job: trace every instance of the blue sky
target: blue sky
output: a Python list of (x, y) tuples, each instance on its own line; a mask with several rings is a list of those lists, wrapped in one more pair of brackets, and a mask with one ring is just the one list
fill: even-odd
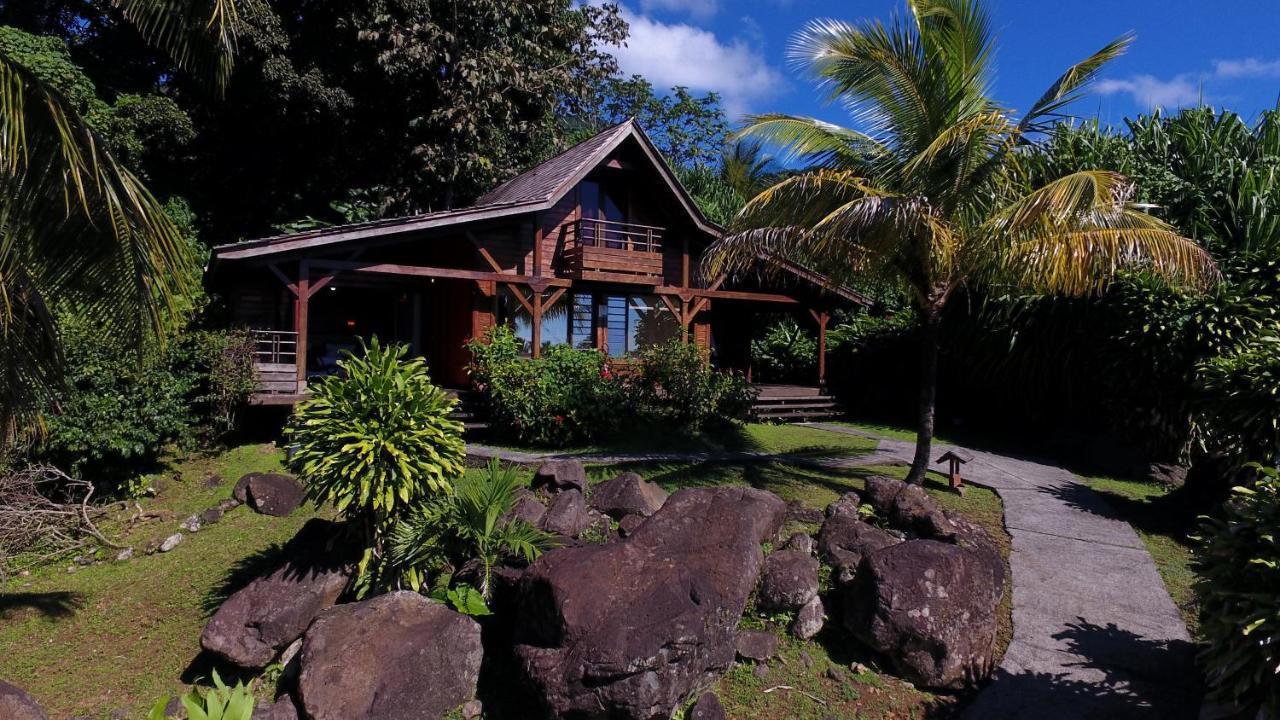
[[(1280, 1), (1270, 0), (988, 0), (998, 38), (996, 94), (999, 100), (1016, 109), (1026, 109), (1062, 70), (1126, 31), (1135, 31), (1138, 38), (1128, 54), (1107, 69), (1092, 94), (1072, 108), (1072, 114), (1118, 125), (1124, 118), (1159, 106), (1170, 109), (1204, 102), (1236, 111), (1251, 120), (1263, 109), (1275, 107), (1280, 93)], [(626, 0), (621, 5), (633, 31), (628, 46), (615, 51), (624, 72), (643, 74), (661, 88), (681, 84), (700, 92), (718, 91), (732, 118), (751, 112), (776, 111), (815, 116), (846, 125), (849, 119), (839, 107), (825, 105), (810, 81), (797, 73), (787, 60), (787, 46), (793, 34), (812, 18), (831, 17), (850, 20), (867, 17), (889, 18), (893, 12), (906, 12), (898, 0), (856, 0), (852, 2), (824, 2), (816, 0)]]

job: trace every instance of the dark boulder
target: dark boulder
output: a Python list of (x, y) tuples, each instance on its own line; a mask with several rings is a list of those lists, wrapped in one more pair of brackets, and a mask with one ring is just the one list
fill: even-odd
[(285, 695), (278, 698), (273, 702), (259, 704), (253, 709), (252, 720), (299, 720), (299, 713), (290, 696)]
[(818, 561), (809, 554), (788, 550), (780, 550), (766, 557), (756, 601), (760, 608), (767, 611), (787, 611), (796, 610), (808, 603), (818, 593)]
[(1137, 476), (1147, 481), (1171, 488), (1178, 488), (1185, 484), (1188, 474), (1188, 467), (1169, 463), (1148, 463), (1138, 469)]
[(584, 466), (578, 460), (555, 460), (544, 464), (536, 471), (531, 484), (534, 491), (544, 487), (553, 492), (558, 492), (566, 490), (576, 490), (580, 492), (586, 492), (587, 482)]
[(241, 476), (233, 487), (232, 493), (233, 499), (242, 504), (248, 502), (248, 486), (250, 481), (261, 473), (252, 472)]
[(260, 668), (266, 666), (287, 646), (302, 635), (317, 613), (334, 604), (345, 588), (352, 572), (353, 553), (345, 548), (331, 548), (341, 532), (336, 524), (321, 518), (309, 521), (286, 546), (281, 563), (269, 574), (255, 579), (226, 599), (206, 625), (201, 636), (201, 644), (204, 649), (244, 668)]
[(24, 691), (0, 680), (0, 718), (7, 720), (48, 720), (48, 717), (32, 697)]
[(901, 540), (886, 532), (854, 517), (842, 514), (832, 515), (823, 526), (819, 534), (817, 543), (819, 556), (832, 566), (837, 584), (844, 584), (852, 580), (864, 556), (872, 552), (901, 542)]
[(645, 521), (644, 517), (637, 515), (627, 515), (620, 520), (618, 524), (618, 530), (621, 537), (627, 537), (634, 533)]
[(858, 493), (850, 491), (846, 493), (835, 501), (828, 505), (825, 511), (825, 517), (829, 518), (839, 515), (844, 515), (855, 519), (859, 519), (859, 509), (863, 503)]
[(810, 601), (800, 608), (795, 619), (790, 625), (789, 630), (795, 637), (805, 640), (812, 639), (821, 631), (825, 623), (825, 608), (820, 596), (815, 595)]
[(888, 517), (897, 495), (906, 484), (895, 479), (883, 476), (871, 476), (866, 479), (863, 499), (868, 504), (882, 517)]
[(287, 516), (301, 505), (305, 496), (302, 486), (291, 476), (275, 473), (253, 475), (249, 480), (247, 489), (248, 505), (260, 513), (277, 517)]
[(725, 720), (726, 713), (718, 697), (715, 693), (709, 691), (703, 693), (690, 709), (686, 716), (687, 720)]
[(441, 717), (474, 697), (482, 658), (481, 631), (477, 622), (413, 592), (397, 591), (362, 602), (332, 607), (319, 615), (306, 634), (300, 655), (298, 698), (308, 720), (404, 720)]
[(736, 626), (764, 562), (760, 543), (778, 533), (786, 505), (773, 494), (749, 488), (720, 487), (683, 490), (672, 495), (661, 509), (620, 542), (549, 551), (530, 567), (521, 582), (519, 609), (515, 619), (515, 651), (523, 680), (540, 702), (543, 717), (606, 718), (667, 718), (690, 693), (709, 684), (727, 669), (734, 659)]
[(954, 529), (942, 509), (932, 497), (920, 486), (903, 483), (903, 487), (896, 496), (889, 514), (889, 521), (895, 527), (901, 530), (914, 533), (919, 537), (942, 540), (954, 537)]
[(555, 495), (541, 521), (541, 528), (547, 532), (571, 538), (575, 537), (592, 524), (592, 517), (588, 511), (587, 505), (582, 493), (577, 490), (566, 490)]
[(738, 658), (759, 662), (764, 662), (771, 659), (777, 655), (780, 644), (779, 637), (770, 632), (751, 630), (743, 630), (738, 632), (735, 642), (735, 652)]
[(799, 501), (793, 500), (788, 503), (787, 509), (786, 520), (803, 524), (813, 525), (820, 524), (824, 518), (823, 512), (819, 510), (808, 507)]
[(847, 629), (863, 642), (886, 657), (898, 673), (918, 686), (940, 689), (958, 689), (973, 685), (990, 675), (995, 660), (998, 594), (988, 566), (978, 555), (956, 545), (930, 540), (911, 540), (872, 553), (865, 558), (851, 586), (845, 592), (844, 623)]
[(783, 546), (783, 549), (799, 552), (803, 554), (812, 555), (815, 548), (814, 540), (810, 535), (803, 533), (795, 533), (789, 537)]
[(539, 526), (546, 513), (546, 507), (535, 496), (532, 492), (526, 489), (522, 489), (518, 492), (518, 497), (511, 510), (505, 516), (505, 520), (521, 520), (535, 527)]
[(983, 563), (990, 573), (996, 590), (997, 597), (1003, 597), (1008, 574), (1007, 564), (999, 546), (986, 529), (955, 513), (945, 512), (953, 531), (952, 543), (974, 554), (979, 561)]
[(626, 472), (611, 480), (599, 484), (592, 488), (590, 501), (591, 507), (616, 519), (631, 515), (650, 516), (659, 509), (668, 498), (668, 493), (656, 484), (646, 482), (639, 474)]

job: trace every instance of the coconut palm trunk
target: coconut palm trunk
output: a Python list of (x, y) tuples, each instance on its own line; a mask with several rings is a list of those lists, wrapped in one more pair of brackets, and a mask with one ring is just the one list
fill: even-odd
[(920, 316), (921, 351), (917, 449), (908, 479), (922, 483), (929, 464), (935, 422), (939, 329), (949, 295), (962, 284), (1076, 297), (1100, 292), (1121, 272), (1137, 269), (1187, 288), (1204, 288), (1221, 277), (1209, 254), (1196, 244), (1131, 202), (1135, 188), (1124, 176), (1105, 170), (1082, 170), (1035, 188), (1023, 166), (1022, 156), (1111, 60), (1122, 54), (1133, 38), (1121, 37), (1066, 70), (1020, 120), (992, 97), (994, 39), (982, 0), (906, 0), (909, 12), (887, 22), (816, 20), (793, 39), (790, 58), (815, 79), (831, 101), (849, 109), (857, 127), (847, 128), (811, 118), (772, 114), (753, 117), (740, 135), (780, 149), (780, 159), (803, 168), (750, 199), (731, 223), (731, 233), (715, 243), (704, 262), (704, 275), (780, 271), (773, 259), (800, 260), (837, 278), (895, 283), (911, 294)]

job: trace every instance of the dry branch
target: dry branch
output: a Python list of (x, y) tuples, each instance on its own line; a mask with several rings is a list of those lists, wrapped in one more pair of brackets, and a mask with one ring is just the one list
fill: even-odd
[(92, 520), (106, 512), (106, 508), (95, 507), (90, 504), (94, 489), (90, 482), (74, 478), (51, 466), (37, 465), (0, 476), (0, 581), (13, 571), (22, 557), (31, 563), (50, 561), (95, 544), (116, 548), (120, 547), (102, 534)]

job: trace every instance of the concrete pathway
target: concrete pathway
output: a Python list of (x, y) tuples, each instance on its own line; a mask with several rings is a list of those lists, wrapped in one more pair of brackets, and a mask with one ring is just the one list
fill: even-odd
[[(994, 489), (1004, 501), (1006, 526), (1012, 538), (1013, 639), (992, 682), (981, 691), (963, 716), (974, 720), (1134, 718), (1196, 718), (1200, 707), (1199, 677), (1193, 665), (1193, 650), (1185, 625), (1140, 537), (1098, 495), (1062, 468), (984, 452), (971, 451), (976, 459), (964, 467), (966, 480)], [(881, 442), (873, 454), (832, 463), (844, 466), (910, 462), (915, 443), (878, 438)], [(877, 437), (845, 426), (818, 423), (809, 427)]]

